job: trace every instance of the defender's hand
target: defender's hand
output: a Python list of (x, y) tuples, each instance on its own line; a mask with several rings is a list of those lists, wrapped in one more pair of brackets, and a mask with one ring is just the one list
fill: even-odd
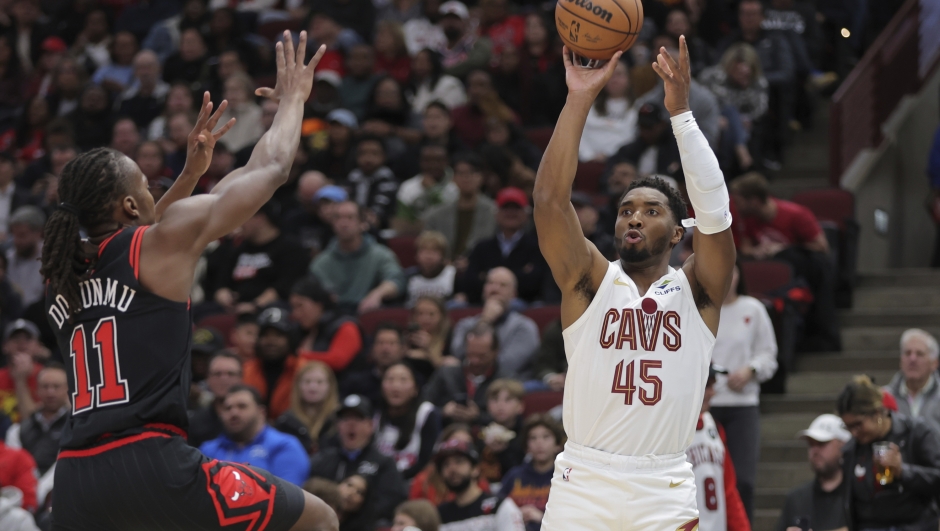
[(228, 105), (227, 100), (223, 100), (218, 109), (213, 113), (213, 105), (210, 99), (210, 95), (207, 90), (204, 94), (202, 105), (196, 123), (187, 140), (187, 156), (183, 172), (190, 172), (199, 176), (203, 175), (208, 168), (212, 158), (214, 147), (219, 139), (234, 126), (236, 119), (232, 118), (217, 131), (213, 132), (217, 124)]
[(617, 65), (623, 52), (619, 51), (602, 67), (593, 69), (574, 65), (571, 58), (571, 51), (565, 46), (563, 50), (563, 55), (566, 72), (566, 81), (570, 94), (581, 93), (586, 94), (593, 100), (607, 84)]
[(680, 51), (678, 63), (665, 48), (661, 47), (656, 61), (652, 65), (654, 70), (664, 81), (664, 105), (671, 117), (690, 111), (689, 96), (691, 81), (691, 75), (689, 54), (685, 36), (679, 38)]
[(307, 66), (303, 64), (306, 53), (307, 35), (306, 31), (301, 31), (297, 51), (295, 51), (290, 31), (284, 31), (283, 40), (276, 44), (277, 81), (275, 88), (259, 88), (254, 92), (258, 96), (269, 98), (277, 102), (282, 98), (288, 96), (298, 96), (305, 101), (309, 96), (313, 86), (314, 70), (326, 51), (326, 46), (322, 44)]

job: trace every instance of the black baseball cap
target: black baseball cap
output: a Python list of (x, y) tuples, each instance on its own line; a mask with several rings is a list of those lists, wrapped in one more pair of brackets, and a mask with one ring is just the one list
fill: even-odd
[(373, 415), (373, 409), (371, 403), (368, 398), (357, 394), (351, 394), (344, 399), (340, 408), (337, 412), (337, 418), (341, 418), (346, 413), (353, 412), (365, 419), (370, 419)]
[(194, 329), (192, 339), (192, 352), (198, 354), (212, 354), (226, 347), (220, 332), (210, 327), (203, 327)]
[(668, 120), (668, 115), (663, 107), (657, 103), (653, 102), (649, 102), (644, 104), (639, 108), (637, 122), (640, 127), (649, 126), (653, 126)]
[(452, 440), (444, 442), (440, 445), (434, 457), (435, 466), (439, 469), (447, 458), (457, 455), (463, 456), (470, 460), (472, 464), (476, 465), (479, 461), (479, 455), (474, 447), (464, 441), (456, 440)]
[(13, 334), (21, 331), (25, 331), (34, 339), (39, 338), (40, 332), (36, 324), (26, 319), (17, 319), (6, 326), (4, 333), (4, 341), (9, 340)]
[(259, 314), (257, 322), (259, 326), (259, 332), (262, 333), (269, 328), (273, 328), (285, 334), (290, 334), (292, 330), (292, 325), (289, 320), (289, 316), (287, 311), (279, 307), (274, 306), (266, 309)]

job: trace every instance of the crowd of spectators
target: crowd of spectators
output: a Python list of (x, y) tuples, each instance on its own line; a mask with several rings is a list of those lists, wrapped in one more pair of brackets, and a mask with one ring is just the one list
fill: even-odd
[[(289, 182), (237, 232), (212, 244), (203, 257), (192, 294), (194, 318), (190, 442), (212, 457), (260, 465), (326, 499), (338, 512), (344, 531), (386, 526), (457, 529), (472, 518), (503, 529), (538, 529), (548, 495), (551, 464), (566, 440), (557, 414), (526, 416), (526, 392), (563, 390), (567, 368), (559, 320), (539, 324), (524, 311), (558, 303), (560, 296), (533, 234), (530, 194), (546, 138), (566, 99), (564, 69), (550, 4), (532, 1), (348, 0), (74, 0), (8, 0), (0, 2), (0, 329), (4, 330), (0, 382), (0, 458), (0, 486), (20, 485), (19, 497), (0, 492), (0, 511), (21, 506), (47, 525), (57, 440), (69, 412), (66, 370), (42, 308), (43, 284), (39, 269), (44, 221), (57, 204), (58, 179), (65, 165), (84, 150), (107, 145), (136, 161), (159, 199), (182, 170), (196, 105), (207, 91), (215, 103), (229, 101), (222, 120), (238, 119), (218, 145), (195, 193), (208, 192), (223, 176), (246, 163), (255, 143), (272, 123), (278, 104), (255, 96), (255, 88), (274, 84), (273, 43), (284, 31), (308, 30), (312, 44), (328, 46), (317, 72)], [(817, 91), (837, 77), (884, 23), (894, 2), (869, 2), (864, 11), (839, 1), (644, 0), (646, 19), (638, 39), (591, 110), (579, 150), (582, 164), (602, 168), (598, 184), (572, 196), (584, 234), (611, 260), (618, 256), (612, 226), (621, 192), (636, 178), (658, 174), (682, 191), (685, 180), (651, 60), (660, 46), (676, 53), (679, 34), (688, 36), (693, 62), (692, 108), (728, 179), (733, 181), (739, 251), (750, 259), (785, 259), (811, 285), (817, 300), (806, 318), (821, 350), (838, 350), (826, 243), (811, 212), (768, 195), (766, 177), (780, 168), (791, 132), (811, 125)], [(731, 372), (718, 376), (712, 414), (726, 424), (741, 497), (750, 514), (755, 470), (757, 389), (776, 369), (776, 347), (766, 310), (741, 288), (726, 299), (721, 311), (750, 324), (747, 348), (731, 332), (720, 334), (716, 354)], [(408, 323), (363, 324), (376, 309), (404, 307)], [(677, 248), (675, 266), (690, 250), (687, 241)], [(897, 392), (916, 394), (914, 378)], [(852, 41), (839, 36), (843, 27), (853, 28)]]

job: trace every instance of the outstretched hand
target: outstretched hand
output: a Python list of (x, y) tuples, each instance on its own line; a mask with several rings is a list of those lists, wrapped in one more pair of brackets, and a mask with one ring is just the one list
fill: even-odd
[(295, 51), (290, 31), (284, 31), (283, 40), (276, 43), (277, 82), (274, 88), (263, 87), (256, 89), (255, 95), (271, 99), (278, 103), (283, 98), (289, 96), (296, 96), (306, 101), (313, 87), (314, 70), (326, 51), (326, 46), (322, 44), (308, 64), (304, 66), (304, 60), (306, 55), (307, 31), (300, 32), (298, 47)]
[(187, 155), (184, 171), (200, 176), (204, 174), (207, 170), (211, 161), (214, 148), (218, 140), (235, 125), (236, 119), (232, 118), (214, 133), (213, 131), (228, 105), (227, 100), (223, 100), (218, 109), (213, 113), (213, 105), (210, 99), (210, 95), (208, 91), (204, 93), (203, 100), (196, 123), (187, 140)]
[(585, 93), (593, 99), (597, 96), (611, 78), (623, 52), (619, 50), (602, 68), (586, 68), (573, 64), (570, 50), (565, 46), (563, 50), (563, 55), (566, 72), (566, 82), (570, 93)]
[(689, 97), (691, 82), (691, 73), (689, 55), (686, 39), (684, 35), (679, 37), (679, 58), (677, 62), (665, 48), (661, 46), (656, 62), (652, 63), (653, 70), (664, 80), (664, 105), (672, 117), (690, 110)]

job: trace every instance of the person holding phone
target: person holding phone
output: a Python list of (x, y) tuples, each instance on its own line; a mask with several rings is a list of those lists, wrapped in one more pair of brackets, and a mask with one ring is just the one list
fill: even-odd
[(883, 391), (866, 376), (854, 376), (837, 400), (837, 410), (852, 437), (845, 447), (843, 455), (843, 476), (849, 480), (844, 502), (849, 531), (935, 531), (940, 523), (935, 501), (940, 493), (940, 434), (921, 420), (890, 411), (883, 404)]

